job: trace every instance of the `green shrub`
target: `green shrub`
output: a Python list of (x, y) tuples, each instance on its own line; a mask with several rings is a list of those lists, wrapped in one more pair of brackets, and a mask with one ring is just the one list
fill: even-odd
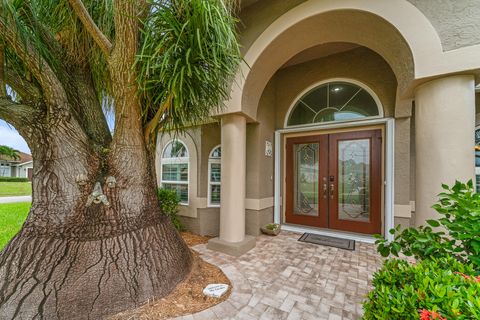
[(396, 259), (387, 260), (382, 269), (374, 274), (373, 284), (375, 289), (368, 294), (367, 301), (363, 303), (365, 320), (377, 319), (402, 320), (414, 319), (419, 320), (421, 312), (435, 312), (447, 319), (480, 319), (480, 277), (475, 277), (475, 271), (472, 264), (463, 264), (453, 257), (447, 257), (438, 259), (434, 258), (425, 260), (413, 265), (404, 260)]
[[(408, 256), (413, 256), (417, 259), (426, 259), (432, 257), (443, 257), (452, 256), (462, 262), (469, 262), (474, 264), (476, 269), (480, 271), (480, 194), (475, 192), (472, 180), (465, 184), (457, 181), (452, 188), (442, 184), (444, 192), (439, 195), (439, 202), (432, 207), (442, 216), (437, 220), (427, 220), (428, 225), (417, 228), (408, 228), (402, 231), (399, 226), (389, 232), (395, 235), (395, 241), (389, 243), (380, 236), (376, 242), (378, 251), (384, 256), (393, 255), (397, 256), (400, 252)], [(444, 227), (438, 230), (433, 229), (440, 226)]]
[(169, 217), (171, 221), (175, 227), (178, 231), (183, 231), (185, 229), (178, 217), (178, 211), (179, 199), (175, 190), (169, 189), (160, 188), (157, 192), (159, 200), (162, 213)]
[(16, 177), (0, 177), (0, 182), (29, 182), (28, 178)]

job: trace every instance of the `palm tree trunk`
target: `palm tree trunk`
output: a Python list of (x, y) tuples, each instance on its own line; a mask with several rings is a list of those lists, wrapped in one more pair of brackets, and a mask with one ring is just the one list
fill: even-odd
[[(86, 135), (75, 126), (75, 120), (63, 120), (44, 127), (33, 127), (29, 129), (38, 142), (32, 146), (34, 163), (32, 208), (22, 229), (9, 243), (0, 254), (0, 313), (2, 319), (98, 319), (141, 304), (152, 298), (166, 295), (187, 275), (191, 267), (191, 253), (166, 216), (161, 215), (155, 192), (155, 180), (150, 173), (152, 164), (143, 145), (134, 146), (117, 143), (111, 152), (99, 151), (92, 147)], [(98, 183), (101, 187), (105, 202), (91, 201), (93, 190)]]

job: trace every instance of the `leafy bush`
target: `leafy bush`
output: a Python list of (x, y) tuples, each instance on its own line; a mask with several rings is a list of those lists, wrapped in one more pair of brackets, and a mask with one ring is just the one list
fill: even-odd
[[(442, 216), (439, 220), (427, 220), (428, 225), (417, 228), (408, 228), (402, 231), (399, 226), (389, 232), (395, 235), (395, 241), (389, 243), (380, 236), (376, 242), (378, 251), (384, 256), (393, 255), (397, 256), (400, 252), (408, 256), (413, 256), (417, 259), (425, 259), (431, 257), (443, 257), (452, 256), (462, 262), (469, 262), (474, 264), (476, 269), (480, 271), (480, 194), (475, 192), (472, 180), (465, 184), (457, 181), (452, 188), (446, 185), (441, 185), (445, 191), (439, 195), (439, 202), (432, 207)], [(444, 227), (438, 231), (433, 229), (440, 226)], [(444, 230), (448, 231), (447, 235)]]
[(474, 268), (472, 264), (464, 264), (452, 257), (438, 259), (434, 258), (425, 260), (413, 265), (404, 260), (396, 259), (387, 260), (382, 269), (374, 274), (373, 284), (376, 288), (368, 294), (367, 301), (363, 303), (365, 320), (378, 319), (400, 320), (417, 319), (480, 319), (480, 277), (476, 277)]
[(271, 224), (267, 224), (265, 227), (266, 229), (271, 230), (272, 230), (272, 231), (277, 229), (281, 226), (279, 224), (273, 223), (269, 223)]
[(175, 228), (179, 231), (186, 230), (182, 224), (177, 215), (178, 211), (179, 199), (175, 190), (161, 188), (157, 190), (158, 199), (159, 197), (160, 206), (162, 213), (169, 217)]
[(16, 177), (0, 177), (0, 182), (27, 182), (29, 181), (28, 178)]

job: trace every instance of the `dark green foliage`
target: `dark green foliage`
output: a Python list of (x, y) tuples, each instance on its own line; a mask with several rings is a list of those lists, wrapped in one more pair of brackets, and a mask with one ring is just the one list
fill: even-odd
[[(385, 257), (391, 254), (397, 257), (400, 252), (408, 256), (413, 256), (418, 259), (426, 259), (432, 257), (443, 257), (452, 256), (461, 262), (469, 262), (474, 264), (476, 269), (480, 271), (480, 194), (475, 192), (472, 180), (465, 184), (457, 181), (453, 187), (443, 185), (444, 192), (439, 195), (439, 202), (432, 207), (442, 216), (439, 220), (427, 220), (428, 225), (417, 228), (409, 228), (401, 231), (399, 226), (389, 232), (395, 235), (395, 241), (389, 243), (380, 236), (377, 236), (378, 251)], [(440, 229), (433, 229), (440, 226), (444, 227)]]
[(0, 177), (0, 182), (27, 182), (29, 181), (28, 178), (14, 177)]
[(272, 230), (272, 231), (277, 229), (281, 226), (279, 224), (271, 223), (269, 225), (268, 223), (265, 227), (266, 229), (271, 230)]
[(453, 257), (426, 259), (413, 266), (405, 260), (393, 259), (386, 261), (382, 269), (374, 274), (373, 284), (376, 288), (368, 294), (367, 300), (364, 304), (364, 319), (382, 319), (397, 320), (419, 319), (419, 312), (423, 309), (437, 312), (446, 319), (480, 319), (480, 281), (475, 276), (474, 266), (470, 264), (463, 264)]
[(178, 217), (177, 213), (178, 213), (179, 198), (175, 190), (170, 189), (166, 189), (160, 188), (157, 192), (159, 200), (162, 213), (169, 217), (172, 223), (178, 231), (183, 231), (185, 229)]
[(0, 145), (0, 156), (3, 156), (3, 158), (11, 159), (12, 160), (16, 160), (20, 159), (19, 154), (18, 156), (18, 151), (10, 147), (4, 145)]
[(236, 72), (240, 61), (240, 53), (235, 26), (236, 21), (227, 2), (220, 0), (153, 0), (151, 12), (144, 24), (142, 47), (140, 48), (137, 63), (139, 74), (138, 83), (143, 100), (145, 120), (151, 118), (160, 108), (165, 107), (159, 122), (163, 129), (178, 131), (186, 126), (204, 121), (208, 118), (212, 110), (217, 110), (228, 97), (231, 83)]
[[(0, 0), (3, 12), (0, 12), (0, 18), (15, 30), (22, 42), (30, 44), (53, 70), (57, 71), (60, 78), (70, 76), (65, 74), (61, 74), (58, 67), (66, 61), (58, 58), (62, 56), (67, 56), (70, 62), (75, 62), (76, 66), (83, 67), (88, 63), (99, 99), (107, 101), (111, 94), (111, 85), (105, 57), (97, 46), (93, 43), (92, 38), (72, 10), (67, 0)], [(92, 18), (103, 33), (111, 40), (114, 36), (113, 2), (109, 0), (99, 1), (91, 0), (82, 1)], [(21, 74), (26, 73), (28, 68), (14, 51), (7, 46), (5, 52), (7, 65)], [(61, 39), (57, 42), (51, 39)]]

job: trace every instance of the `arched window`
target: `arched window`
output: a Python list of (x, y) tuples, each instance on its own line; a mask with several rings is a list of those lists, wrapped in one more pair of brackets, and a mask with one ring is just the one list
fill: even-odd
[(161, 184), (162, 188), (171, 189), (176, 190), (179, 200), (181, 204), (188, 204), (189, 171), (189, 156), (188, 149), (182, 141), (178, 140), (173, 140), (166, 145), (162, 154), (161, 165)]
[(325, 83), (310, 90), (299, 99), (293, 107), (288, 117), (287, 126), (292, 126), (319, 123), (337, 121), (342, 121), (355, 120), (370, 117), (376, 117), (383, 116), (380, 109), (378, 100), (374, 97), (364, 88), (354, 83), (343, 81), (334, 81)]
[(213, 207), (220, 206), (221, 177), (221, 146), (216, 146), (211, 152), (209, 156), (208, 169), (208, 205)]

